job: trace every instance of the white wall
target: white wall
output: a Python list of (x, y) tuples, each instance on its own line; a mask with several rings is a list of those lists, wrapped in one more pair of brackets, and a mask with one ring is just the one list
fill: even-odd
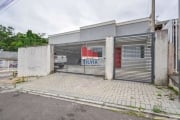
[(108, 36), (116, 36), (116, 26), (115, 21), (111, 21), (103, 25), (96, 25), (95, 27), (91, 27), (83, 28), (83, 26), (80, 30), (80, 40), (83, 41), (99, 40), (103, 40), (104, 39)]
[(150, 32), (150, 22), (148, 21), (143, 21), (139, 22), (133, 23), (128, 24), (120, 25), (116, 27), (116, 35), (119, 36), (127, 35), (134, 34), (138, 34), (143, 33)]
[(113, 80), (114, 74), (114, 37), (107, 37), (106, 40), (106, 48), (105, 46), (106, 50), (106, 54), (105, 65), (105, 79), (109, 80)]
[(168, 83), (168, 32), (167, 30), (163, 30), (161, 31), (157, 31), (156, 33), (155, 48), (155, 84), (158, 85), (167, 85)]
[(80, 30), (72, 31), (49, 36), (49, 44), (60, 44), (76, 42), (84, 41), (101, 40), (102, 40), (109, 36), (119, 36), (135, 34), (139, 34), (143, 33), (150, 32), (150, 24), (149, 19), (145, 18), (144, 20), (144, 18), (141, 20), (134, 20), (121, 23), (117, 23), (114, 21), (115, 20), (102, 23), (92, 25), (81, 27), (80, 26)]
[(18, 76), (45, 76), (49, 74), (53, 71), (54, 67), (54, 53), (53, 46), (47, 45), (49, 46), (40, 46), (36, 47), (20, 48), (18, 50)]
[(60, 34), (49, 36), (49, 44), (53, 44), (51, 45), (58, 44), (69, 43), (76, 42), (80, 42), (80, 32), (78, 31), (72, 31), (74, 32), (69, 32), (62, 34)]

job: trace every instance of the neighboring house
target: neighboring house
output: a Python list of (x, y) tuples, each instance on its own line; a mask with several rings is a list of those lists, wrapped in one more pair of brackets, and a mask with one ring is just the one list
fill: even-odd
[(158, 20), (156, 27), (157, 25), (156, 29), (159, 30), (167, 29), (168, 31), (168, 47), (169, 53), (167, 54), (169, 54), (168, 58), (169, 56), (168, 63), (169, 67), (168, 68), (168, 74), (171, 75), (177, 73), (178, 69), (178, 19), (171, 19), (173, 20), (159, 21)]
[(16, 52), (2, 51), (0, 51), (0, 68), (17, 68), (17, 59), (18, 53)]
[(159, 21), (157, 24), (157, 29), (167, 29), (168, 31), (168, 70), (169, 82), (169, 86), (174, 87), (178, 92), (179, 90), (179, 85), (178, 68), (178, 37), (179, 37), (178, 35), (179, 31), (178, 23), (178, 19), (171, 19), (173, 20)]

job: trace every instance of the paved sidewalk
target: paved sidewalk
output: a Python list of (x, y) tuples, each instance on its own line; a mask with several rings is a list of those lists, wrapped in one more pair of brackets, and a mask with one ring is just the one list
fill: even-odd
[(17, 89), (29, 90), (40, 91), (44, 91), (49, 93), (72, 97), (95, 101), (103, 103), (125, 106), (130, 108), (134, 108), (144, 110), (151, 112), (154, 110), (160, 109), (161, 111), (167, 115), (172, 114), (180, 116), (180, 104), (177, 99), (177, 95), (174, 100), (169, 100), (174, 96), (172, 91), (168, 89), (160, 87), (157, 87), (153, 85), (144, 83), (140, 83), (124, 81), (112, 81), (104, 80), (100, 77), (96, 77), (90, 76), (80, 75), (61, 73), (56, 73), (46, 77), (36, 78), (33, 79), (28, 82), (23, 83), (17, 85)]

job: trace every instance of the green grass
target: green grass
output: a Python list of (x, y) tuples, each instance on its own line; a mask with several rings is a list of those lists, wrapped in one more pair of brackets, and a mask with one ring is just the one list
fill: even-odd
[(152, 111), (156, 113), (160, 113), (163, 112), (162, 109), (163, 108), (159, 105), (154, 105)]
[(155, 113), (164, 113), (165, 114), (167, 112), (163, 111), (162, 106), (163, 105), (157, 104), (159, 105), (154, 105), (152, 111)]
[(179, 95), (179, 91), (178, 91), (172, 87), (170, 86), (168, 86), (168, 89), (172, 90), (176, 95)]
[(138, 108), (136, 106), (128, 105), (130, 106), (126, 106), (132, 108)]
[(159, 93), (156, 95), (160, 97), (163, 96)]

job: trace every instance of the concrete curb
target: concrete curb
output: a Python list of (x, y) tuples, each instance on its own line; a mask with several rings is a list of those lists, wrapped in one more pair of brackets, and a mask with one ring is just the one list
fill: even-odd
[(147, 110), (143, 110), (141, 111), (136, 108), (133, 108), (126, 106), (113, 104), (102, 102), (91, 100), (78, 98), (64, 95), (57, 94), (53, 94), (46, 91), (40, 91), (27, 89), (23, 89), (19, 88), (21, 89), (15, 89), (18, 90), (20, 92), (32, 94), (41, 96), (53, 98), (66, 101), (73, 102), (86, 105), (97, 107), (110, 110), (116, 111), (120, 111), (124, 110), (129, 111), (138, 112), (138, 113), (140, 112), (146, 115), (146, 117), (149, 116), (161, 117), (168, 118), (175, 119), (179, 120), (180, 118), (180, 116), (171, 114), (154, 113), (154, 112)]

